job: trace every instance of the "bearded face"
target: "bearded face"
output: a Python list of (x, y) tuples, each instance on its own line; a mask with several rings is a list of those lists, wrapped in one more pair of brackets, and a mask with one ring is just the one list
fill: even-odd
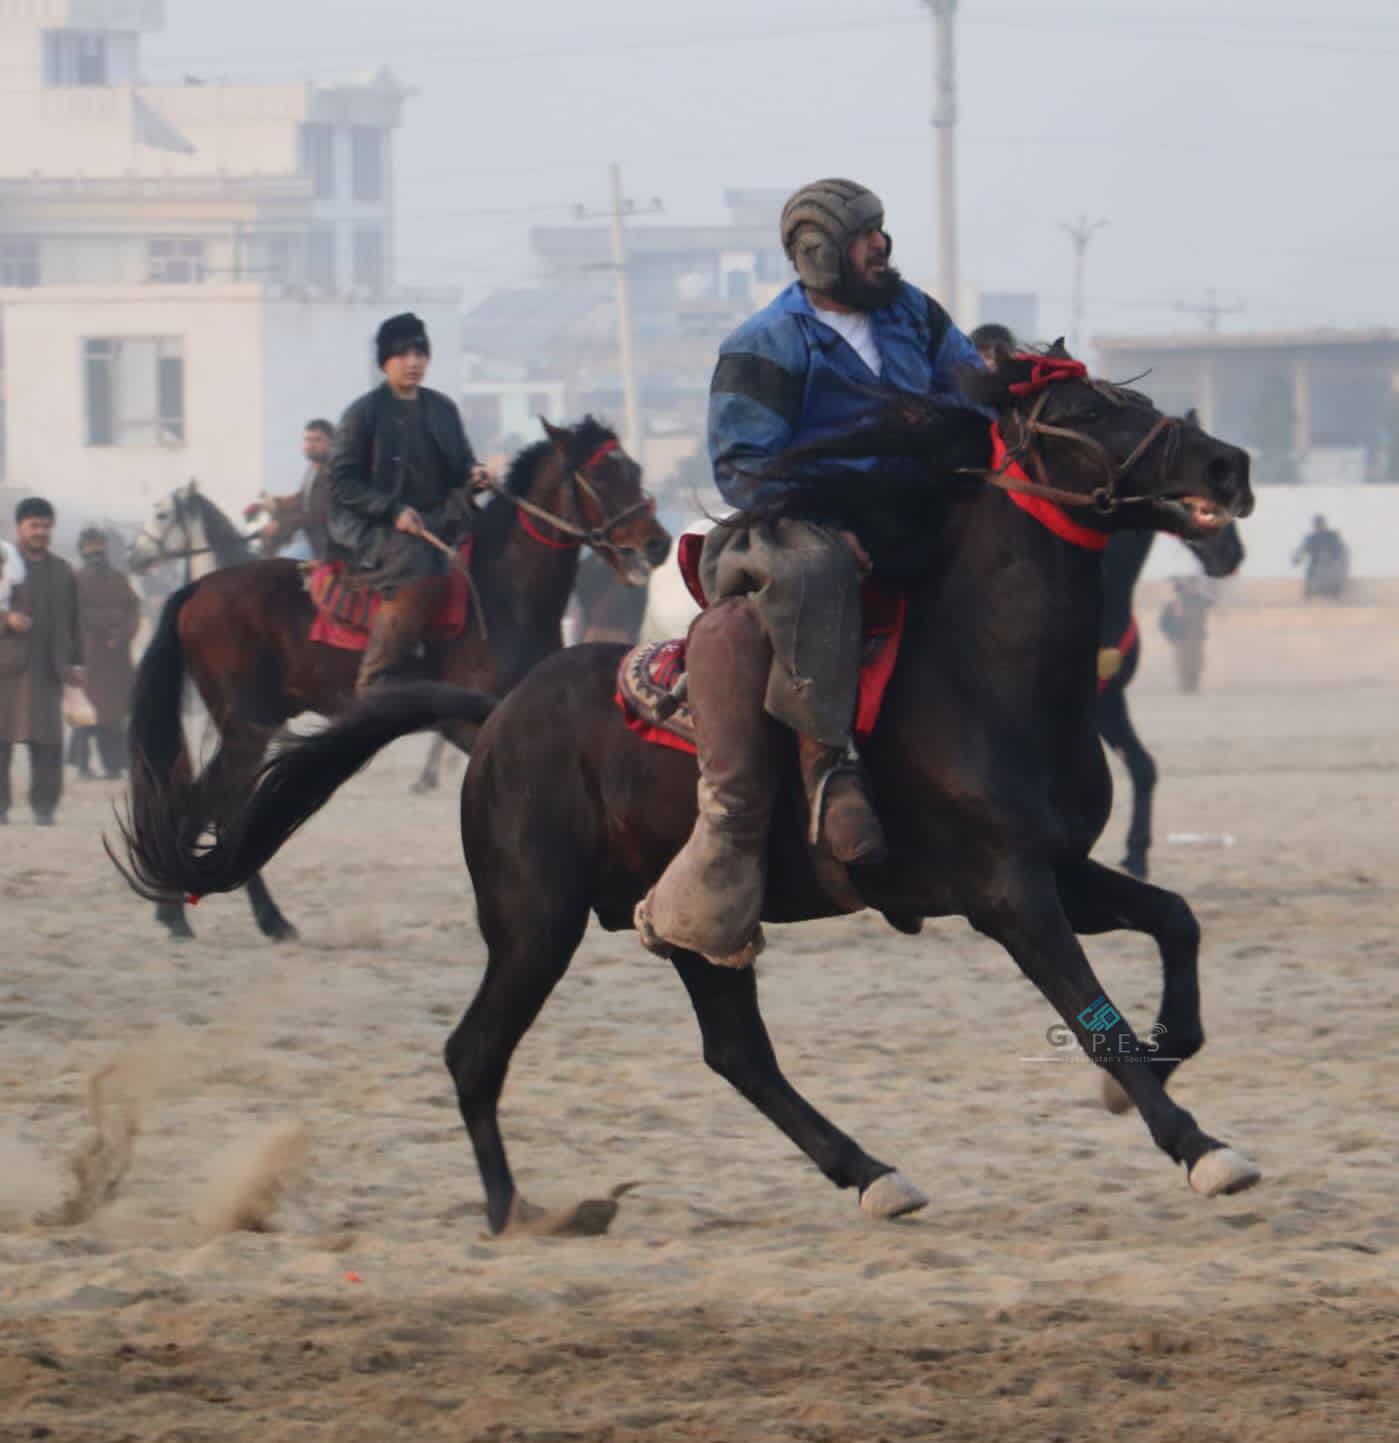
[(890, 239), (882, 229), (872, 229), (859, 234), (848, 246), (846, 273), (834, 298), (861, 311), (875, 310), (892, 303), (902, 279), (899, 271), (890, 264)]

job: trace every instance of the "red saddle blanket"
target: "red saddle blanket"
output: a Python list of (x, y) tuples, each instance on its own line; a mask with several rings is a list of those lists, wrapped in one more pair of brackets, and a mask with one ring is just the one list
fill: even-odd
[[(384, 600), (380, 593), (348, 578), (344, 561), (320, 563), (312, 569), (306, 581), (306, 588), (316, 611), (309, 635), (310, 640), (342, 649), (361, 652), (366, 650), (370, 626)], [(470, 609), (470, 587), (465, 571), (454, 567), (447, 575), (447, 590), (442, 604), (426, 631), (428, 640), (453, 640), (465, 631)], [(462, 565), (469, 565), (473, 541), (469, 538), (458, 550)]]
[[(677, 639), (656, 643), (643, 644), (627, 652), (620, 665), (615, 700), (629, 729), (650, 743), (695, 754), (696, 748), (693, 718), (687, 702), (672, 710), (672, 689), (685, 671), (686, 640)], [(888, 593), (866, 581), (862, 593), (865, 638), (860, 673), (855, 729), (857, 737), (865, 738), (874, 730), (896, 662), (906, 620), (907, 596)], [(708, 604), (699, 581), (699, 560), (704, 537), (688, 533), (679, 539), (676, 559), (688, 590), (703, 609)]]

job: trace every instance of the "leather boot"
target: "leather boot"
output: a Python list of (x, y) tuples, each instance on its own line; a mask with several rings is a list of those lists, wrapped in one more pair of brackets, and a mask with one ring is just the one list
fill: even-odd
[(888, 853), (883, 828), (868, 796), (859, 760), (852, 745), (843, 748), (826, 746), (804, 736), (798, 736), (798, 750), (801, 772), (810, 810), (809, 841), (813, 846), (823, 842), (837, 861), (848, 866), (870, 865), (884, 860)]
[(744, 599), (722, 601), (696, 619), (689, 635), (687, 658), (688, 687), (699, 751), (698, 815), (690, 838), (636, 910), (636, 923), (644, 945), (665, 957), (678, 947), (697, 952), (716, 965), (747, 968), (762, 949), (761, 915), (766, 881), (767, 836), (780, 772), (781, 728), (765, 712), (764, 702), (772, 659), (772, 647), (755, 612)]
[(442, 584), (437, 577), (406, 583), (382, 603), (374, 619), (356, 682), (356, 694), (361, 696), (375, 686), (402, 676), (422, 641), (426, 628), (438, 609), (442, 598)]

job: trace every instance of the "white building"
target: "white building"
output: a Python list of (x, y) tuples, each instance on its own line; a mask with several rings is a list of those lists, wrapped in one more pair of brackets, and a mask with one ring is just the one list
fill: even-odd
[(142, 515), (153, 499), (194, 476), (226, 509), (241, 505), (263, 487), (290, 490), (299, 476), (298, 442), (305, 420), (337, 413), (373, 379), (372, 332), (386, 314), (412, 307), (441, 340), (433, 384), (456, 392), (457, 306), (452, 292), (410, 295), (394, 288), (393, 135), (408, 93), (385, 71), (340, 83), (142, 85), (140, 38), (164, 24), (164, 0), (0, 0), (0, 50), (6, 62), (0, 97), (0, 481), (10, 490), (37, 491), (111, 517)]

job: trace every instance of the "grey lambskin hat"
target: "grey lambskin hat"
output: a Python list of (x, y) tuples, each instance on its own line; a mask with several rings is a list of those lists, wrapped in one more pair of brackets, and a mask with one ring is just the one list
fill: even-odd
[(828, 178), (803, 186), (784, 205), (781, 220), (781, 238), (784, 249), (804, 285), (821, 292), (835, 291), (846, 276), (848, 247), (857, 236), (872, 229), (883, 229), (884, 211), (882, 202), (872, 191), (848, 179)]

